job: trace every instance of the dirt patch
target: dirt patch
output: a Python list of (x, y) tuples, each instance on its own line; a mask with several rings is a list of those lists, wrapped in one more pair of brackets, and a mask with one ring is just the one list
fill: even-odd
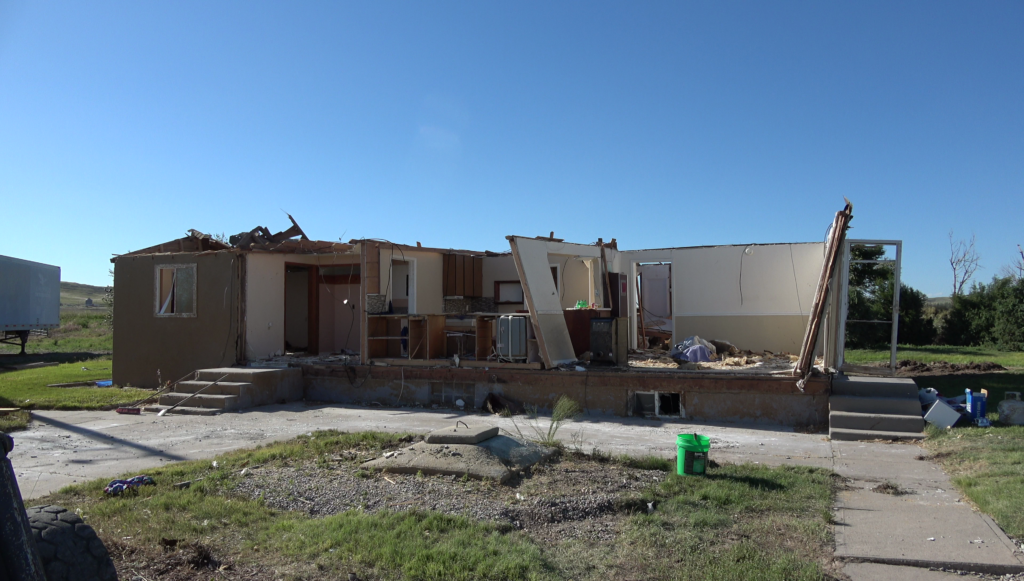
[[(897, 364), (897, 375), (907, 377), (939, 375), (988, 373), (1007, 370), (1006, 368), (994, 362), (974, 362), (961, 364), (942, 361), (927, 363), (914, 360), (899, 360)], [(876, 363), (871, 366), (880, 367), (888, 367), (887, 363)]]
[(316, 517), (357, 509), (370, 513), (388, 510), (422, 509), (463, 516), (482, 521), (495, 521), (526, 531), (539, 540), (560, 541), (569, 539), (612, 540), (621, 519), (635, 508), (631, 504), (643, 489), (666, 478), (667, 474), (660, 471), (629, 468), (614, 464), (565, 456), (550, 462), (536, 466), (502, 485), (454, 476), (424, 476), (388, 473), (373, 475), (345, 463), (330, 468), (313, 464), (291, 467), (262, 467), (250, 472), (233, 492), (249, 498), (262, 498), (267, 505), (275, 509), (301, 511)]
[(878, 493), (896, 496), (900, 496), (910, 494), (911, 491), (902, 487), (895, 483), (886, 481), (870, 489)]

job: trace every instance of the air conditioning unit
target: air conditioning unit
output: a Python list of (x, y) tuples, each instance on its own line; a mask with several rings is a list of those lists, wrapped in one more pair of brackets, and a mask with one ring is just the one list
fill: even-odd
[(502, 361), (526, 361), (528, 356), (527, 345), (527, 318), (522, 316), (505, 315), (498, 318), (497, 341), (496, 348), (498, 359)]

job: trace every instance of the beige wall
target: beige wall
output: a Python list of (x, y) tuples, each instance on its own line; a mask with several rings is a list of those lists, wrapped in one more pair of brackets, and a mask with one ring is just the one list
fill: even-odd
[(592, 274), (588, 264), (592, 259), (554, 254), (548, 254), (549, 264), (556, 264), (560, 267), (559, 295), (562, 308), (574, 308), (578, 300), (585, 300), (590, 304), (594, 298), (591, 286)]
[[(512, 254), (483, 258), (483, 296), (494, 298), (494, 282), (499, 281), (518, 281), (519, 277)], [(521, 304), (507, 304), (497, 305), (497, 313), (513, 313), (527, 308), (525, 302)]]
[(744, 315), (738, 316), (724, 315), (722, 316), (677, 316), (674, 320), (674, 336), (680, 338), (696, 335), (703, 338), (729, 341), (741, 349), (759, 352), (767, 350), (777, 353), (799, 354), (808, 319), (807, 315)]
[(389, 284), (391, 273), (390, 267), (392, 256), (397, 260), (415, 261), (415, 266), (410, 268), (415, 271), (415, 310), (417, 314), (443, 314), (443, 257), (442, 253), (394, 249), (389, 245), (382, 244), (380, 250), (380, 286), (382, 292), (386, 289), (390, 301), (394, 290)]
[(247, 253), (246, 258), (246, 309), (246, 358), (251, 360), (266, 358), (284, 350), (285, 317), (284, 300), (284, 283), (286, 254), (275, 254)]

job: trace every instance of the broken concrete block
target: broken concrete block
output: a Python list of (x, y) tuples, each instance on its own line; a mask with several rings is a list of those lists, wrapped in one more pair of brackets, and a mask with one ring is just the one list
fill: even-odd
[(433, 431), (426, 435), (424, 442), (432, 444), (476, 444), (497, 436), (499, 430), (497, 427), (484, 424), (469, 426), (463, 424)]
[(472, 478), (504, 482), (512, 475), (502, 461), (488, 450), (475, 445), (457, 444), (446, 445), (420, 442), (402, 450), (403, 453), (377, 459), (361, 464), (363, 469), (380, 471), (384, 470), (394, 473), (415, 474), (419, 472), (428, 475), (451, 475), (460, 476), (467, 475)]

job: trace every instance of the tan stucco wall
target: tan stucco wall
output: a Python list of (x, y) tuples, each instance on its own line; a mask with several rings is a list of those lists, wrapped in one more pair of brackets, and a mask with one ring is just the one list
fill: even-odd
[[(196, 369), (231, 365), (235, 363), (239, 337), (238, 312), (240, 257), (232, 253), (224, 252), (199, 256), (192, 254), (169, 254), (120, 257), (115, 264), (115, 283), (113, 380), (118, 385), (131, 385), (150, 388), (156, 387), (158, 368), (164, 381), (174, 381)], [(196, 317), (155, 317), (155, 267), (161, 264), (196, 264)]]
[(266, 358), (284, 350), (285, 317), (284, 300), (286, 255), (250, 253), (246, 255), (246, 326), (246, 357), (251, 360)]

